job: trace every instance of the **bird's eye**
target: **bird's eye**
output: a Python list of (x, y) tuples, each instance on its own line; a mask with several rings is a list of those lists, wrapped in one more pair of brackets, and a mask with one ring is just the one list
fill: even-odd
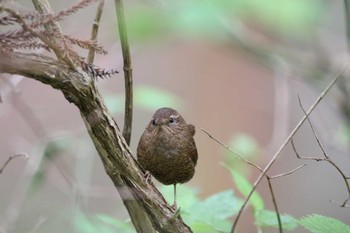
[(156, 123), (155, 119), (153, 119), (152, 118), (151, 123), (154, 127), (156, 124)]
[(174, 123), (174, 118), (170, 117), (169, 120), (170, 123)]

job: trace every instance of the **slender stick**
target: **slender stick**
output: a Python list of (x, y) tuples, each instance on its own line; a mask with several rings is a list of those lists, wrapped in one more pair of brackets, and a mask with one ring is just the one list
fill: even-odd
[(281, 220), (280, 215), (278, 209), (278, 207), (275, 195), (272, 187), (271, 178), (267, 176), (267, 178), (269, 189), (271, 194), (272, 200), (276, 214), (277, 219), (279, 228), (279, 233), (283, 233), (283, 229)]
[(125, 19), (124, 13), (123, 2), (122, 0), (115, 0), (116, 14), (117, 14), (119, 33), (120, 37), (123, 56), (124, 64), (123, 71), (124, 69), (125, 89), (125, 115), (124, 119), (123, 136), (129, 146), (130, 143), (132, 126), (133, 104), (133, 88), (132, 69), (131, 58), (128, 41), (127, 34)]
[(241, 215), (250, 198), (263, 178), (267, 172), (278, 158), (280, 157), (281, 153), (291, 140), (292, 138), (302, 125), (307, 119), (307, 116), (311, 114), (311, 113), (332, 87), (336, 82), (348, 66), (348, 62), (346, 62), (346, 63), (342, 69), (335, 75), (330, 83), (318, 97), (313, 104), (306, 113), (289, 135), (284, 142), (276, 152), (273, 157), (270, 161), (266, 166), (254, 183), (253, 187), (250, 192), (247, 196), (239, 211), (237, 216), (233, 224), (230, 233), (234, 233)]
[(23, 156), (28, 159), (29, 157), (27, 153), (19, 153), (21, 154), (16, 154), (11, 156), (8, 158), (0, 169), (0, 174), (2, 174), (2, 173), (6, 167), (10, 162), (12, 160), (18, 157)]
[[(342, 206), (343, 208), (347, 202), (350, 198), (350, 186), (348, 182), (348, 178), (338, 165), (328, 156), (317, 134), (316, 133), (312, 123), (310, 119), (306, 114), (306, 112), (302, 105), (300, 98), (299, 99), (299, 104), (302, 110), (306, 117), (311, 129), (314, 136), (324, 156), (324, 158), (312, 158), (308, 157), (305, 159), (313, 159), (316, 161), (326, 161), (332, 165), (339, 173), (342, 177), (345, 184), (347, 188), (348, 194), (349, 195), (347, 201), (346, 199)], [(293, 143), (292, 145), (295, 153), (296, 153), (298, 158), (303, 159), (303, 157), (299, 156)]]
[[(103, 10), (104, 4), (104, 0), (99, 0), (99, 1), (94, 22), (92, 26), (91, 37), (90, 36), (91, 41), (96, 41), (97, 39), (98, 31)], [(92, 64), (94, 60), (95, 51), (94, 48), (91, 47), (89, 50), (87, 61), (90, 64)]]

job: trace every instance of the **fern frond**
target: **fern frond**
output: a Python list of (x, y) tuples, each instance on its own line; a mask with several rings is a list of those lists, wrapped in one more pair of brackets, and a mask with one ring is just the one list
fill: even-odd
[(96, 42), (89, 40), (83, 40), (75, 38), (72, 37), (68, 35), (64, 35), (64, 38), (71, 44), (77, 45), (78, 46), (84, 49), (94, 49), (97, 54), (101, 54), (106, 55), (107, 53), (107, 51), (100, 45)]
[(59, 21), (63, 19), (65, 17), (69, 16), (74, 13), (75, 13), (79, 10), (87, 6), (93, 2), (95, 2), (98, 0), (83, 0), (77, 3), (77, 4), (70, 7), (46, 18), (46, 19), (47, 20), (42, 23), (45, 24), (51, 21)]
[(7, 40), (25, 41), (32, 41), (36, 39), (36, 37), (28, 32), (21, 29), (14, 29), (16, 30), (12, 30), (0, 33), (0, 42)]

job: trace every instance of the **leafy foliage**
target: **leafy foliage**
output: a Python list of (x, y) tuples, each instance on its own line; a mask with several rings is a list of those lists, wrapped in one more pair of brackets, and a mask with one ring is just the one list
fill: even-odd
[[(255, 213), (255, 225), (259, 227), (272, 227), (277, 228), (279, 227), (276, 215), (276, 212), (269, 210), (263, 209), (265, 210), (260, 210)], [(292, 230), (296, 228), (298, 224), (296, 223), (295, 218), (289, 215), (285, 214), (281, 214), (280, 216), (282, 224), (284, 230)]]
[(298, 223), (306, 229), (313, 233), (330, 233), (328, 232), (337, 233), (350, 233), (350, 226), (349, 226), (338, 220), (333, 218), (315, 214), (308, 216), (300, 219), (299, 221), (298, 219)]
[[(238, 189), (242, 195), (246, 197), (249, 193), (252, 188), (252, 186), (249, 182), (248, 180), (247, 180), (240, 174), (231, 168), (225, 165), (224, 165), (230, 172)], [(251, 197), (250, 199), (250, 203), (253, 207), (254, 212), (264, 209), (264, 202), (262, 198), (259, 193), (255, 192), (254, 192)]]
[[(217, 232), (228, 232), (231, 226), (231, 222), (228, 219), (236, 214), (242, 201), (234, 196), (233, 190), (229, 190), (217, 193), (204, 200), (199, 200), (197, 196), (198, 190), (180, 184), (177, 191), (177, 202), (181, 212), (181, 215), (185, 222), (190, 225), (190, 226), (194, 232), (204, 233)], [(172, 186), (163, 186), (161, 190), (166, 199), (171, 203), (172, 202), (173, 194)]]
[[(253, 212), (255, 219), (255, 224), (258, 228), (260, 233), (262, 227), (272, 227), (277, 228), (279, 227), (276, 212), (269, 210), (264, 208), (265, 204), (262, 198), (259, 193), (255, 191), (251, 197), (249, 202), (253, 208)], [(252, 188), (253, 186), (246, 178), (231, 168), (226, 165), (223, 165), (228, 168), (238, 189), (242, 195), (246, 197)], [(296, 228), (297, 224), (292, 216), (284, 214), (280, 214), (281, 222), (284, 230), (292, 230)]]

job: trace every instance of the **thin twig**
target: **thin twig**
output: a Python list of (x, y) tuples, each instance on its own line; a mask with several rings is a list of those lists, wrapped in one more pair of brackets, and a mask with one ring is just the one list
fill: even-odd
[(127, 34), (125, 19), (123, 5), (123, 0), (115, 0), (116, 14), (117, 14), (119, 33), (120, 37), (123, 56), (124, 65), (123, 69), (124, 71), (125, 87), (125, 113), (123, 131), (123, 136), (126, 141), (129, 146), (130, 144), (132, 126), (133, 106), (133, 88), (132, 69), (131, 58), (128, 41)]
[(267, 178), (269, 189), (271, 194), (272, 200), (276, 214), (277, 219), (279, 228), (279, 232), (282, 233), (283, 233), (283, 229), (281, 220), (280, 215), (278, 209), (277, 202), (275, 197), (274, 192), (272, 187), (271, 178), (267, 176)]
[(307, 165), (309, 164), (303, 164), (290, 171), (285, 173), (280, 174), (273, 176), (269, 176), (269, 179), (274, 179), (289, 175), (293, 173)]
[(30, 157), (29, 156), (27, 153), (21, 153), (17, 154), (10, 156), (9, 157), (5, 162), (1, 168), (0, 169), (0, 174), (2, 174), (4, 170), (10, 162), (12, 160), (18, 157), (24, 156), (26, 159)]
[[(348, 198), (342, 205), (343, 207), (350, 198), (350, 186), (347, 180), (348, 178), (341, 169), (327, 154), (320, 140), (315, 131), (312, 123), (310, 119), (302, 105), (300, 98), (298, 96), (300, 107), (305, 115), (307, 120), (309, 124), (313, 134), (325, 158), (318, 158), (306, 157), (306, 159), (309, 159), (317, 161), (326, 161), (332, 165), (339, 173), (342, 177), (345, 184), (346, 185), (349, 197)], [(296, 153), (297, 157), (303, 159), (303, 157), (300, 157), (296, 151), (296, 149), (294, 145), (294, 143), (292, 143), (293, 148), (295, 153)]]
[(201, 128), (200, 129), (205, 133), (212, 139), (219, 144), (225, 148), (229, 151), (235, 154), (239, 160), (243, 161), (248, 164), (256, 168), (257, 169), (262, 172), (264, 170), (256, 164), (250, 161), (243, 156), (239, 154), (239, 153), (222, 142), (213, 136), (208, 132), (205, 129)]
[(346, 208), (350, 208), (350, 205), (346, 204), (350, 199), (349, 197), (348, 199), (347, 199), (342, 203), (337, 201), (331, 200), (330, 201), (330, 202), (338, 204), (342, 207)]
[(318, 161), (322, 161), (326, 160), (325, 158), (309, 157), (304, 157), (299, 155), (298, 151), (297, 151), (295, 146), (294, 141), (295, 140), (291, 139), (291, 144), (295, 154), (296, 154), (297, 158), (305, 160), (314, 160), (318, 162)]
[[(92, 26), (91, 37), (91, 41), (97, 41), (97, 37), (100, 23), (100, 20), (102, 15), (104, 4), (104, 0), (99, 0), (99, 1), (94, 22)], [(88, 63), (92, 64), (94, 60), (95, 50), (95, 49), (91, 47), (89, 50), (87, 59), (87, 63)]]
[(305, 115), (308, 122), (315, 138), (319, 146), (322, 151), (325, 158), (327, 159), (329, 158), (326, 152), (325, 151), (323, 146), (321, 142), (314, 129), (313, 124), (312, 124), (310, 119), (309, 116), (306, 115), (306, 112), (303, 106), (302, 105), (301, 100), (299, 94), (298, 97), (299, 105)]
[(291, 140), (292, 138), (296, 133), (307, 118), (306, 116), (308, 116), (316, 107), (336, 82), (339, 78), (341, 74), (345, 71), (348, 66), (348, 62), (346, 62), (346, 63), (342, 69), (335, 75), (330, 83), (318, 97), (313, 104), (309, 109), (306, 114), (299, 122), (289, 135), (284, 142), (276, 152), (270, 161), (266, 166), (255, 182), (250, 192), (247, 196), (241, 207), (235, 220), (233, 224), (230, 233), (234, 233), (241, 215), (250, 198), (256, 189), (258, 185), (267, 172), (278, 158), (280, 157), (281, 153)]

